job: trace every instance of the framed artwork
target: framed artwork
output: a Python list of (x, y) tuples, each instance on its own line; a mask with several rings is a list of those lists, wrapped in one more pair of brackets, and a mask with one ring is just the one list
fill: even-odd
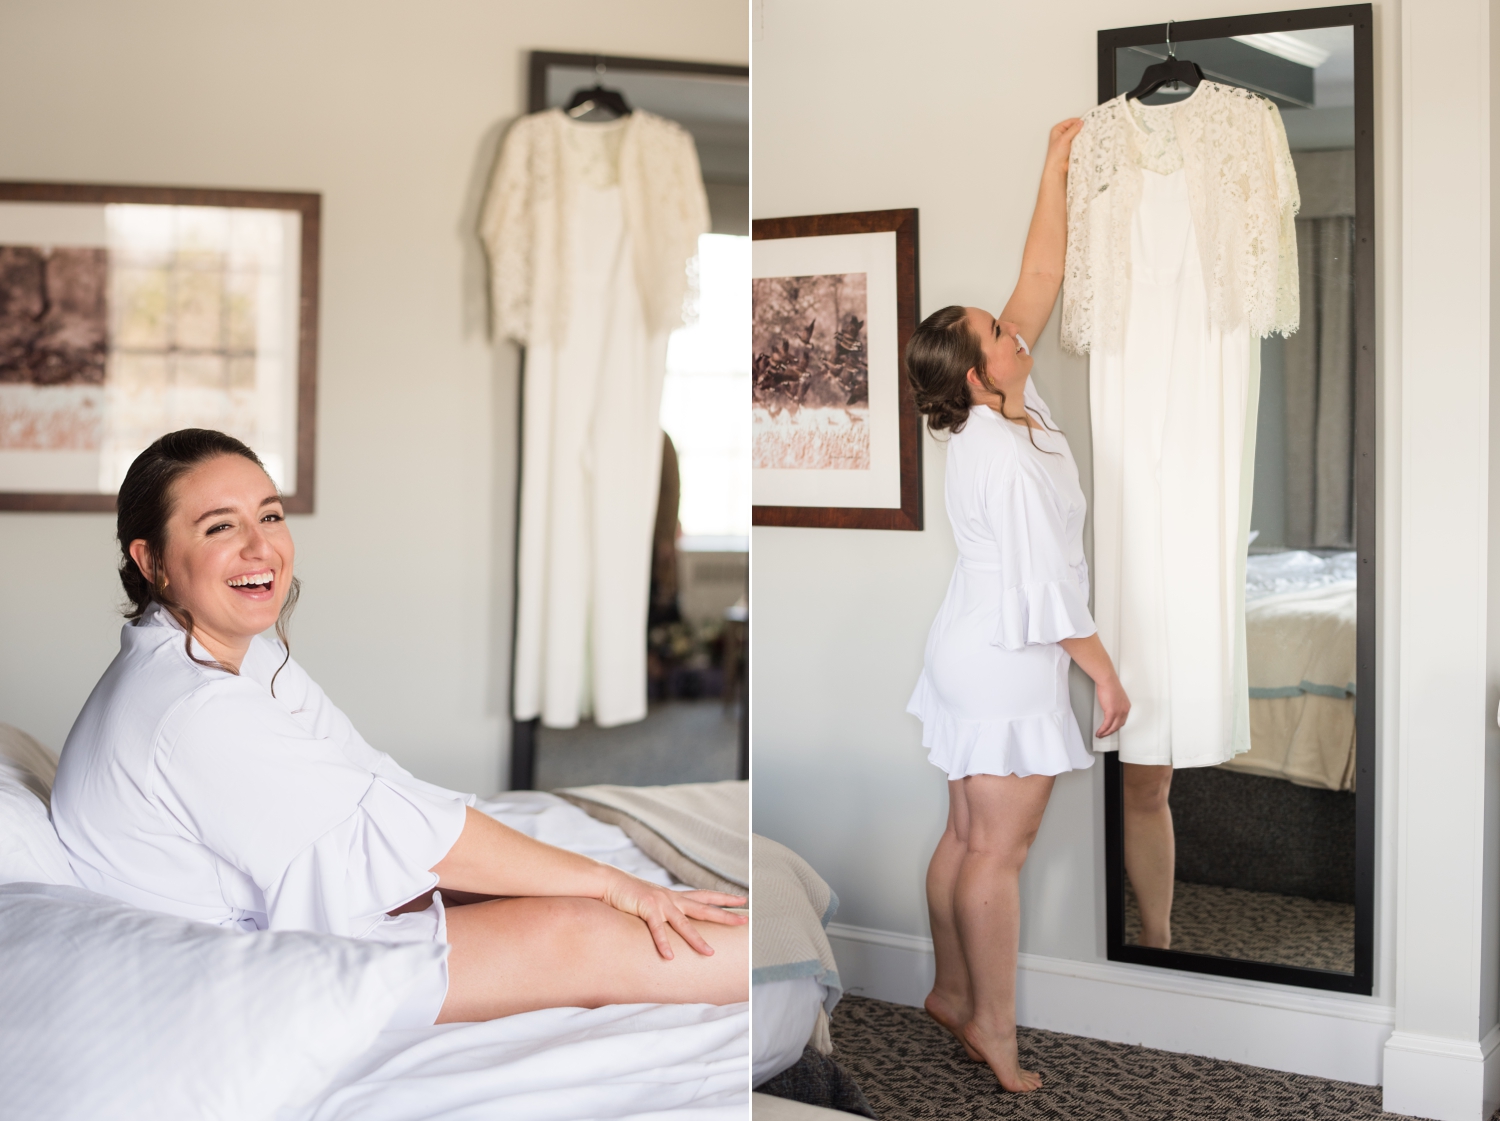
[(753, 525), (922, 530), (920, 426), (902, 356), (918, 319), (917, 210), (907, 209), (758, 220), (752, 223), (752, 483)]
[(214, 428), (235, 436), (257, 451), (285, 498), (287, 512), (311, 513), (314, 496), (316, 351), (320, 195), (300, 193), (24, 183), (0, 183), (0, 510), (113, 511), (118, 486), (134, 457), (159, 436), (182, 427)]

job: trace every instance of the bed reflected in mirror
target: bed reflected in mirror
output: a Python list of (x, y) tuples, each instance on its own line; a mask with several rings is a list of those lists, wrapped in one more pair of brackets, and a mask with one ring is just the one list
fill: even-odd
[[(1356, 400), (1357, 368), (1355, 26), (1342, 26), (1189, 41), (1173, 38), (1177, 58), (1198, 62), (1207, 80), (1251, 89), (1271, 98), (1281, 111), (1302, 197), (1296, 223), (1301, 329), (1288, 337), (1271, 336), (1260, 345), (1249, 544), (1244, 563), (1245, 637), (1250, 748), (1222, 765), (1171, 770), (1110, 763), (1121, 851), (1115, 858), (1111, 957), (1336, 988), (1354, 988), (1362, 939), (1358, 936), (1357, 724), (1359, 557)], [(1171, 840), (1139, 812), (1129, 786), (1148, 770), (1167, 780)], [(1135, 89), (1145, 67), (1168, 56), (1165, 44), (1116, 47), (1114, 91)], [(1322, 981), (1204, 961), (1209, 959), (1319, 972)], [(1193, 92), (1186, 85), (1149, 95), (1146, 104), (1169, 104)], [(1175, 866), (1153, 882), (1149, 868), (1164, 855)]]

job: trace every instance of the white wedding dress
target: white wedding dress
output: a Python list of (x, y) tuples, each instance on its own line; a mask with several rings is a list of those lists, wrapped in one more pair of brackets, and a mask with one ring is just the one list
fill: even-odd
[(507, 136), (482, 224), (491, 255), (497, 331), (525, 345), (513, 713), (563, 729), (590, 715), (602, 727), (643, 719), (646, 714), (646, 635), (652, 543), (661, 463), (660, 405), (669, 334), (682, 324), (689, 266), (708, 227), (707, 204), (692, 138), (676, 124), (640, 111), (608, 123), (579, 122), (554, 109), (522, 119)]
[[(1283, 272), (1288, 254), (1295, 279), (1295, 239), (1285, 234), (1296, 205), (1295, 179), (1278, 188), (1291, 161), (1274, 107), (1247, 100), (1244, 93), (1206, 82), (1182, 104), (1150, 107), (1118, 98), (1090, 114), (1095, 131), (1110, 130), (1131, 166), (1119, 175), (1134, 205), (1109, 217), (1127, 223), (1128, 254), (1109, 283), (1095, 283), (1086, 329), (1072, 336), (1090, 341), (1090, 396), (1093, 436), (1094, 618), (1133, 706), (1126, 725), (1096, 748), (1119, 751), (1123, 762), (1181, 767), (1216, 765), (1250, 749), (1243, 583), (1252, 492), (1260, 333), (1296, 329), (1295, 284), (1288, 309)], [(1095, 249), (1118, 235), (1098, 207), (1090, 214), (1071, 187), (1070, 256), (1083, 256), (1079, 241)], [(1245, 201), (1224, 185), (1225, 153), (1260, 168), (1259, 181), (1274, 197)], [(1254, 221), (1226, 222), (1235, 207), (1261, 220), (1258, 260), (1239, 242), (1257, 231)], [(1079, 188), (1101, 198), (1098, 154), (1105, 145), (1085, 143), (1082, 155), (1092, 163), (1095, 179)], [(1072, 221), (1093, 226), (1075, 238)], [(1250, 298), (1257, 290), (1267, 297), (1256, 308)], [(1202, 97), (1218, 105), (1191, 105)]]

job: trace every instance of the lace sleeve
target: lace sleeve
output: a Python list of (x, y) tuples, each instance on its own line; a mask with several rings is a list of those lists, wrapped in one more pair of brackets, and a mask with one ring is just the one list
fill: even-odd
[(1094, 192), (1090, 171), (1094, 160), (1097, 132), (1090, 113), (1072, 145), (1067, 184), (1067, 233), (1060, 332), (1063, 350), (1080, 355), (1088, 351), (1093, 304), (1090, 285), (1088, 208)]
[(709, 230), (708, 206), (697, 153), (691, 134), (675, 123), (645, 113), (621, 153), (621, 183), (634, 244), (637, 274), (648, 325), (654, 330), (671, 331), (696, 314), (698, 237)]
[(490, 260), (490, 290), (493, 314), (492, 331), (495, 338), (510, 338), (525, 345), (530, 327), (533, 252), (531, 211), (532, 175), (531, 161), (534, 118), (524, 117), (514, 123), (504, 139), (481, 217), (480, 234)]
[(1095, 108), (1084, 116), (1084, 127), (1074, 142), (1070, 156), (1067, 202), (1068, 225), (1061, 334), (1063, 349), (1081, 355), (1100, 345), (1116, 346), (1122, 337), (1130, 278), (1130, 221), (1140, 197), (1141, 174), (1133, 159), (1123, 95)]
[(1278, 224), (1277, 290), (1275, 320), (1266, 333), (1279, 333), (1286, 336), (1300, 327), (1300, 297), (1295, 218), (1300, 209), (1300, 191), (1280, 111), (1272, 103), (1266, 116), (1267, 141), (1274, 170)]

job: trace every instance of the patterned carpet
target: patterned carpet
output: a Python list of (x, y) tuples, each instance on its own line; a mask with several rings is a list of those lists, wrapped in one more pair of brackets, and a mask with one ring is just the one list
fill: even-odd
[(1043, 1074), (1044, 1086), (1032, 1094), (1014, 1095), (1002, 1091), (986, 1067), (969, 1061), (958, 1043), (917, 1008), (846, 995), (833, 1015), (834, 1058), (859, 1084), (880, 1121), (985, 1121), (996, 1118), (1042, 1121), (1370, 1121), (1397, 1116), (1380, 1112), (1381, 1088), (1281, 1073), (1249, 1066), (1026, 1028), (1019, 1031), (1022, 1064)]
[[(1171, 920), (1172, 949), (1232, 958), (1353, 973), (1354, 963), (1354, 905), (1177, 881), (1175, 885)], [(1140, 920), (1135, 894), (1126, 883), (1126, 943), (1139, 942)]]

